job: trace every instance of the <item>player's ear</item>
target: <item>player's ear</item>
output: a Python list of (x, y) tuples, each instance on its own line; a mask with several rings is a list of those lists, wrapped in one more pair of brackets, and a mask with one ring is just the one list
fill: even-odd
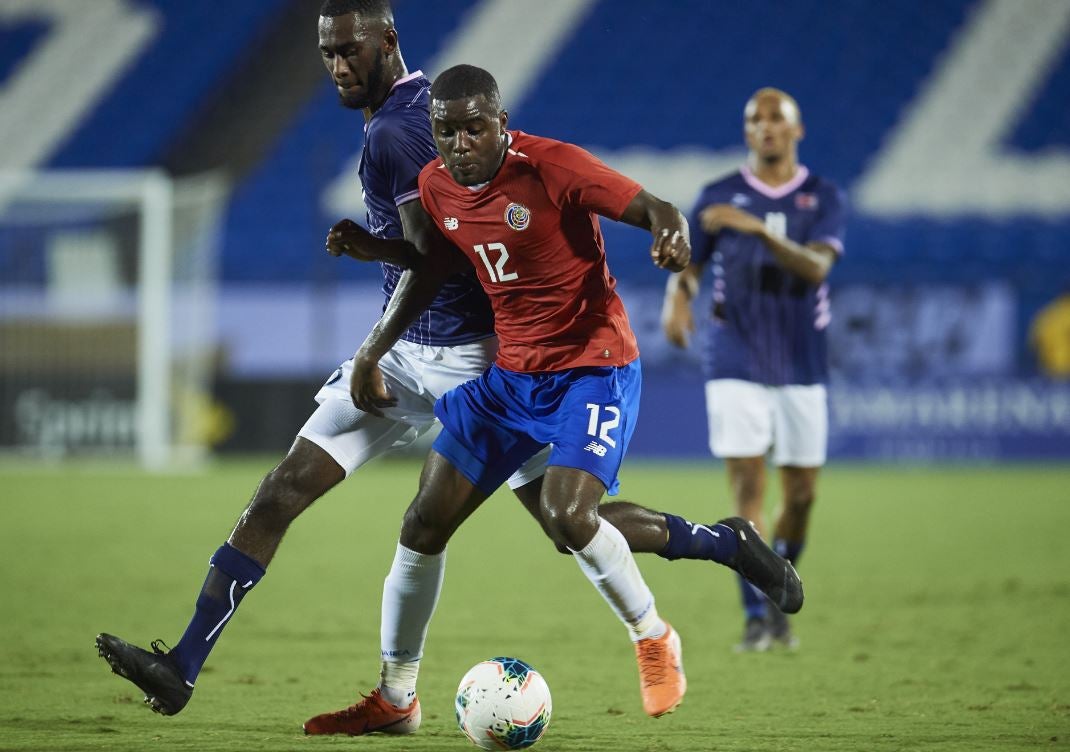
[(502, 110), (498, 116), (502, 138), (506, 138), (506, 131), (508, 123), (508, 111)]
[(799, 122), (796, 127), (796, 141), (802, 141), (805, 137), (805, 128), (802, 122)]
[(398, 38), (396, 30), (392, 27), (387, 27), (383, 33), (383, 52), (387, 55), (391, 55), (397, 52), (398, 48)]

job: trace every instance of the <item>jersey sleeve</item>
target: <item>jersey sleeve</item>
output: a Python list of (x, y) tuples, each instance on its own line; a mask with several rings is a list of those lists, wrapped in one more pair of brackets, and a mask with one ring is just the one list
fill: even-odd
[(446, 232), (442, 224), (445, 218), (440, 206), (432, 192), (427, 189), (427, 185), (436, 177), (436, 171), (441, 163), (436, 159), (434, 163), (430, 163), (418, 174), (418, 184), (417, 197), (420, 201), (423, 208), (429, 217), (437, 235), (450, 244), (456, 246), (455, 242)]
[(716, 238), (706, 232), (702, 225), (700, 217), (703, 210), (711, 204), (708, 189), (703, 189), (687, 217), (689, 227), (692, 251), (691, 264), (704, 264), (709, 260), (713, 253)]
[(641, 184), (614, 170), (585, 150), (573, 145), (556, 142), (538, 154), (540, 171), (548, 192), (553, 200), (560, 205), (568, 204), (591, 211), (614, 220), (619, 220), (630, 203), (642, 189)]
[(430, 193), (427, 189), (427, 184), (432, 177), (435, 166), (429, 164), (421, 170), (417, 177), (417, 195), (425, 211), (433, 220), (439, 213), (435, 207)]
[(839, 255), (844, 254), (844, 247), (846, 212), (846, 199), (842, 191), (830, 183), (821, 193), (817, 219), (810, 230), (807, 242), (818, 242), (827, 244), (836, 250)]
[(437, 155), (424, 128), (415, 128), (406, 120), (401, 118), (384, 122), (369, 134), (369, 155), (376, 170), (380, 175), (396, 206), (419, 198), (418, 177), (423, 167)]

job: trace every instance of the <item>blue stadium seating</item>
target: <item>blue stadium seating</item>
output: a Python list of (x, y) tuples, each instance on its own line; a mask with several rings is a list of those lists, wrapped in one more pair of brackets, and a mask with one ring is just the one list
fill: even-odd
[[(801, 103), (808, 129), (801, 156), (812, 168), (849, 187), (867, 167), (955, 33), (977, 7), (975, 0), (908, 0), (886, 5), (758, 0), (745, 6), (689, 0), (656, 6), (636, 0), (600, 0), (585, 17), (563, 49), (548, 63), (530, 97), (508, 102), (515, 127), (610, 150), (642, 143), (666, 149), (694, 143), (720, 149), (740, 144), (740, 105), (756, 87), (772, 83), (793, 92)], [(286, 0), (229, 0), (225, 3), (136, 0), (159, 13), (165, 24), (154, 43), (51, 158), (51, 166), (124, 166), (153, 164), (243, 55), (259, 30), (286, 7)], [(266, 282), (313, 278), (327, 273), (346, 279), (374, 278), (374, 271), (354, 265), (323, 266), (320, 250), (324, 231), (335, 218), (323, 209), (322, 195), (342, 166), (360, 148), (361, 120), (340, 110), (325, 75), (323, 85), (235, 192), (228, 216), (222, 268), (226, 282)], [(991, 221), (979, 218), (948, 222), (920, 219), (893, 222), (855, 214), (849, 225), (848, 253), (836, 272), (835, 282), (877, 280), (892, 271), (920, 281), (1010, 275), (1021, 269), (1065, 265), (1070, 219)], [(1006, 149), (1036, 153), (1070, 144), (1070, 45), (1004, 145)], [(430, 60), (475, 3), (471, 0), (436, 2), (432, 10), (413, 0), (398, 0), (398, 23), (410, 69)], [(639, 277), (643, 271), (642, 234), (607, 226), (615, 270), (621, 278)], [(32, 23), (0, 28), (0, 80), (34, 44), (43, 30)], [(145, 91), (167, 91), (147, 102)], [(663, 28), (670, 43), (651, 34)]]
[[(176, 0), (137, 0), (138, 4), (153, 8), (163, 20), (163, 27), (138, 61), (119, 82), (114, 94), (108, 97), (86, 118), (70, 140), (53, 157), (50, 164), (57, 167), (107, 166), (112, 167), (142, 166), (155, 163), (225, 76), (228, 68), (249, 51), (248, 42), (254, 39), (261, 26), (284, 6), (287, 0), (228, 0), (224, 3)], [(258, 50), (254, 53), (264, 57), (265, 71), (270, 70), (270, 51)]]

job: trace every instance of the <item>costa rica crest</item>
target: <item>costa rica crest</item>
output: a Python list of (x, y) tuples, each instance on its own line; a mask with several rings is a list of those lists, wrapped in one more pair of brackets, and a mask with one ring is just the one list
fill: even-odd
[(504, 214), (504, 218), (507, 224), (515, 231), (523, 231), (529, 226), (531, 219), (531, 213), (527, 207), (517, 203), (510, 203), (507, 207)]

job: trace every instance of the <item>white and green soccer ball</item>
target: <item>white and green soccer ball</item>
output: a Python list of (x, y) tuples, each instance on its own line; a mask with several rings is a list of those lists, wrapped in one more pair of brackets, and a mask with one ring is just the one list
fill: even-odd
[(525, 662), (515, 658), (497, 657), (479, 663), (466, 673), (459, 684), (455, 704), (458, 726), (473, 743), (484, 750), (523, 749), (531, 746), (541, 738), (549, 723), (552, 710), (550, 691), (542, 675)]

